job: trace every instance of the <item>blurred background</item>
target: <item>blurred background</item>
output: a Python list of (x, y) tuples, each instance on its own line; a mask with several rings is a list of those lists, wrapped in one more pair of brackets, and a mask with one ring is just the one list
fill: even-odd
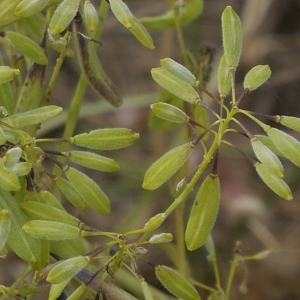
[[(116, 110), (101, 102), (92, 90), (88, 90), (77, 132), (82, 132), (101, 127), (127, 127), (140, 133), (141, 138), (136, 144), (126, 149), (110, 152), (106, 155), (117, 160), (121, 166), (121, 170), (117, 174), (109, 175), (91, 171), (90, 175), (108, 195), (112, 202), (112, 215), (102, 217), (89, 210), (79, 214), (70, 207), (69, 210), (93, 227), (121, 232), (142, 227), (147, 220), (156, 213), (163, 212), (174, 199), (167, 185), (153, 192), (142, 190), (142, 184), (144, 173), (152, 163), (175, 144), (176, 131), (149, 130), (149, 119), (151, 112), (149, 105), (158, 101), (160, 88), (151, 78), (150, 69), (159, 66), (159, 60), (166, 57), (182, 62), (175, 30), (171, 29), (162, 32), (149, 30), (157, 47), (152, 51), (145, 48), (110, 14), (101, 40), (103, 44), (98, 51), (103, 68), (119, 88), (124, 98), (124, 105)], [(243, 255), (248, 256), (269, 249), (274, 249), (273, 253), (263, 260), (247, 262), (238, 268), (231, 299), (300, 300), (300, 191), (299, 186), (300, 170), (287, 161), (283, 161), (285, 168), (285, 181), (290, 185), (295, 199), (288, 203), (275, 195), (261, 182), (252, 166), (237, 153), (225, 146), (220, 155), (220, 164), (218, 168), (222, 187), (222, 204), (216, 225), (213, 232), (221, 274), (221, 280), (225, 286), (237, 240), (241, 242), (240, 248)], [(300, 0), (205, 0), (203, 16), (184, 29), (185, 40), (191, 51), (200, 53), (204, 46), (214, 50), (210, 79), (205, 87), (217, 97), (216, 73), (222, 51), (221, 24), (221, 13), (229, 4), (241, 17), (244, 32), (243, 51), (237, 75), (237, 94), (241, 93), (243, 79), (248, 70), (258, 64), (268, 64), (272, 71), (272, 76), (267, 83), (246, 97), (241, 104), (243, 108), (271, 115), (291, 115), (300, 118)], [(67, 59), (52, 97), (51, 103), (67, 108), (80, 74), (77, 64), (71, 59)], [(136, 18), (161, 14), (170, 8), (169, 0), (126, 0)], [(187, 254), (193, 267), (193, 276), (198, 280), (209, 285), (214, 285), (213, 271), (206, 258), (207, 254), (204, 249)], [(172, 265), (159, 247), (153, 247), (146, 258), (153, 263)], [(62, 136), (64, 119), (40, 131), (43, 136)], [(154, 268), (141, 264), (142, 273), (148, 281), (158, 286), (158, 282), (154, 277)], [(250, 151), (249, 141), (244, 138), (232, 138), (244, 151)], [(246, 119), (243, 119), (244, 124), (252, 134), (261, 133), (260, 128)], [(164, 225), (164, 232), (172, 232), (174, 220), (172, 216)], [(15, 276), (14, 269), (6, 270), (6, 281)], [(241, 288), (246, 284), (249, 291), (245, 294), (241, 293)], [(300, 134), (286, 131), (299, 139)], [(190, 207), (193, 199), (192, 195), (186, 205)], [(208, 295), (204, 293), (200, 295), (205, 299)], [(56, 58), (52, 52), (53, 64)]]

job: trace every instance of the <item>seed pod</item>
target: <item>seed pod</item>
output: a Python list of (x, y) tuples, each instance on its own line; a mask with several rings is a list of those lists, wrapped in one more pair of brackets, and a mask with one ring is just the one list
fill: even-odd
[(64, 153), (67, 158), (71, 161), (88, 168), (93, 169), (104, 172), (117, 172), (120, 168), (117, 162), (116, 162), (112, 159), (96, 154), (91, 152), (81, 151), (70, 151), (72, 152), (68, 152)]
[(271, 137), (269, 137), (265, 135), (255, 135), (255, 139), (256, 138), (271, 150), (275, 155), (283, 157), (285, 156), (276, 148), (274, 144), (270, 138)]
[(189, 117), (187, 116), (185, 112), (175, 106), (172, 105), (167, 103), (162, 102), (158, 102), (150, 105), (151, 108), (153, 113), (158, 117), (167, 121), (177, 123), (186, 123), (189, 121)]
[(195, 147), (192, 143), (187, 143), (170, 150), (150, 166), (150, 167), (145, 174), (143, 184), (143, 188), (149, 190), (153, 190), (159, 187), (164, 183), (179, 170), (188, 159), (193, 152)]
[(239, 62), (240, 57), (242, 48), (242, 28), (240, 18), (232, 8), (231, 6), (227, 6), (222, 14), (222, 26), (223, 46), (228, 68), (232, 67), (236, 68)]
[(52, 118), (62, 112), (62, 108), (57, 106), (54, 106), (50, 105), (52, 106), (47, 106), (34, 109), (24, 112), (12, 115), (1, 120), (4, 122), (16, 128), (21, 128), (33, 125), (36, 125), (41, 123)]
[(59, 5), (54, 12), (52, 17), (50, 21), (49, 27), (51, 34), (55, 35), (60, 33), (64, 31), (73, 20), (78, 10), (80, 0), (63, 0)]
[(9, 233), (11, 225), (11, 219), (9, 211), (7, 209), (4, 209), (0, 210), (0, 250), (1, 252), (4, 247), (8, 238)]
[(41, 190), (38, 195), (39, 198), (42, 203), (49, 205), (52, 207), (54, 207), (60, 210), (65, 211), (64, 207), (63, 207), (58, 199), (50, 192), (45, 190)]
[(33, 220), (26, 223), (22, 228), (23, 231), (34, 237), (47, 240), (59, 240), (74, 239), (80, 237), (80, 228), (66, 224), (61, 222), (41, 220)]
[(103, 69), (97, 55), (96, 50), (93, 44), (84, 37), (81, 34), (86, 35), (85, 28), (81, 17), (78, 12), (75, 20), (74, 18), (74, 23), (76, 27), (76, 31), (81, 35), (74, 35), (74, 41), (79, 45), (75, 48), (79, 50), (80, 64), (82, 70), (86, 76), (89, 84), (101, 97), (103, 97), (111, 104), (115, 107), (121, 106), (123, 101), (120, 92), (116, 86), (106, 74)]
[(86, 23), (88, 30), (93, 31), (98, 27), (98, 14), (94, 6), (89, 0), (85, 0), (84, 7), (84, 14)]
[(180, 274), (176, 271), (168, 267), (159, 265), (155, 267), (155, 273), (157, 277), (159, 280), (168, 291), (177, 297), (184, 300), (200, 300), (200, 296), (194, 287)]
[(291, 200), (293, 197), (290, 189), (286, 183), (281, 179), (279, 178), (261, 163), (256, 163), (255, 166), (257, 172), (265, 184), (274, 192), (281, 197), (286, 200)]
[(256, 89), (263, 84), (269, 79), (271, 75), (271, 71), (269, 66), (267, 65), (258, 65), (254, 67), (246, 74), (246, 76), (244, 80), (244, 89), (246, 90), (252, 91)]
[(134, 17), (132, 26), (133, 27), (129, 28), (131, 33), (135, 36), (142, 45), (152, 50), (155, 49), (154, 43), (152, 38), (146, 28)]
[(271, 128), (267, 130), (267, 134), (270, 138), (275, 146), (284, 156), (286, 158), (296, 165), (296, 166), (300, 167), (300, 142), (291, 136), (284, 132), (278, 129), (274, 128)]
[(225, 55), (224, 54), (221, 58), (218, 71), (218, 89), (220, 97), (221, 98), (226, 98), (229, 93), (231, 89), (231, 78)]
[(80, 223), (80, 220), (74, 217), (66, 212), (52, 206), (38, 202), (32, 201), (28, 201), (20, 204), (20, 205), (22, 209), (26, 214), (28, 216), (32, 219), (42, 220), (55, 221), (60, 222), (76, 227), (78, 227)]
[(213, 175), (207, 176), (200, 188), (198, 192), (190, 214), (187, 226), (185, 235), (185, 239), (187, 246), (188, 250), (192, 251), (198, 249), (204, 244), (211, 233), (212, 230), (217, 217), (218, 212), (220, 203), (220, 182), (218, 176)]
[(35, 42), (26, 36), (20, 33), (11, 31), (7, 31), (6, 30), (5, 35), (11, 42), (16, 49), (22, 54), (33, 60), (35, 62), (41, 65), (47, 65), (48, 63), (48, 59), (43, 49)]
[(17, 76), (21, 73), (20, 72), (19, 69), (15, 69), (7, 66), (0, 66), (0, 84), (2, 84), (8, 82), (12, 80)]
[(68, 300), (75, 300), (82, 299), (81, 297), (86, 290), (87, 290), (87, 286), (84, 284), (80, 285), (67, 299)]
[(109, 199), (95, 182), (86, 175), (79, 171), (75, 169), (70, 167), (65, 173), (69, 181), (70, 181), (74, 188), (78, 193), (91, 208), (97, 212), (101, 214), (109, 214), (111, 210), (110, 205)]
[(108, 128), (104, 129), (99, 129), (88, 132), (90, 133), (85, 133), (74, 136), (74, 140), (72, 141), (75, 145), (92, 149), (103, 150), (114, 150), (119, 149), (130, 146), (132, 144), (139, 138), (139, 134), (132, 131), (132, 130), (124, 128)]
[(56, 179), (56, 183), (57, 185), (60, 190), (69, 201), (79, 210), (83, 210), (87, 208), (88, 206), (86, 202), (83, 199), (75, 190), (73, 186), (70, 182), (63, 178), (60, 177)]
[(122, 25), (129, 29), (131, 28), (133, 24), (134, 18), (131, 12), (128, 7), (123, 1), (119, 0), (110, 0), (109, 3), (112, 11), (115, 16)]
[(276, 155), (266, 146), (256, 138), (255, 137), (251, 139), (251, 144), (253, 149), (256, 156), (262, 164), (263, 164), (272, 172), (278, 177), (283, 179), (284, 173), (284, 169), (280, 161)]
[(280, 116), (280, 118), (279, 123), (298, 132), (300, 132), (300, 118), (293, 117), (289, 116)]
[(157, 68), (153, 68), (151, 71), (152, 76), (155, 81), (161, 86), (165, 89), (179, 98), (193, 104), (198, 104), (196, 103), (200, 102), (200, 97), (193, 87), (185, 81), (177, 77), (165, 69), (161, 67)]
[(21, 148), (19, 147), (16, 147), (9, 149), (5, 154), (3, 158), (2, 158), (4, 163), (4, 167), (9, 168), (11, 168), (18, 163), (20, 159), (23, 152)]
[(31, 16), (44, 9), (49, 2), (51, 0), (22, 0), (17, 6), (14, 12), (14, 15), (19, 18), (25, 18)]
[(165, 221), (166, 217), (164, 213), (159, 213), (150, 219), (144, 226), (144, 228), (145, 232), (149, 232), (153, 231), (159, 227)]
[(21, 188), (19, 180), (17, 176), (12, 170), (5, 168), (4, 163), (2, 159), (0, 159), (0, 179), (1, 177), (0, 184), (0, 188), (1, 186), (4, 190), (11, 191), (16, 191), (20, 189)]
[(67, 280), (73, 277), (79, 272), (86, 267), (90, 260), (91, 259), (87, 256), (77, 256), (63, 261), (57, 265), (52, 269), (50, 271), (46, 279), (49, 282), (53, 284), (57, 284)]
[(186, 26), (196, 19), (202, 14), (203, 8), (203, 0), (192, 0), (183, 6), (178, 8), (178, 16), (175, 16), (174, 10), (171, 10), (161, 15), (152, 17), (148, 17), (140, 19), (141, 23), (148, 28), (156, 30), (164, 30), (168, 28), (176, 26), (176, 19), (179, 15), (179, 21), (181, 26)]
[(173, 235), (170, 233), (160, 233), (162, 234), (158, 234), (153, 236), (149, 239), (149, 243), (152, 244), (156, 244), (170, 242), (173, 240)]
[(29, 219), (24, 213), (21, 209), (15, 198), (11, 194), (10, 192), (0, 188), (0, 210), (6, 209), (5, 210), (9, 211), (11, 222), (11, 227), (8, 238), (7, 242), (9, 247), (23, 260), (32, 264), (37, 264), (41, 258), (42, 245), (41, 241), (26, 234), (22, 231), (22, 227)]
[(154, 300), (154, 299), (149, 288), (149, 287), (145, 281), (144, 278), (139, 280), (141, 281), (140, 282), (143, 294), (145, 300)]
[(185, 81), (189, 84), (193, 86), (195, 86), (197, 81), (196, 77), (185, 67), (177, 62), (170, 58), (164, 58), (166, 59), (161, 59), (160, 62), (162, 67), (171, 73), (175, 76)]
[(64, 281), (57, 284), (52, 284), (49, 293), (49, 300), (54, 300), (59, 299), (59, 297), (62, 293), (66, 286), (70, 281), (70, 279), (68, 279)]

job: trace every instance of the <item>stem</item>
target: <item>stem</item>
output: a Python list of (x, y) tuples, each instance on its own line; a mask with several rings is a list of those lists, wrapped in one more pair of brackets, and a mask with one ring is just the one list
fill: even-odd
[(232, 67), (230, 69), (231, 80), (232, 92), (232, 103), (235, 108), (237, 104), (236, 99), (235, 81), (235, 73), (236, 69)]
[(229, 299), (230, 294), (232, 287), (233, 282), (237, 267), (238, 267), (240, 260), (241, 256), (239, 254), (235, 254), (234, 257), (234, 259), (231, 264), (231, 267), (227, 283), (225, 294), (225, 300)]

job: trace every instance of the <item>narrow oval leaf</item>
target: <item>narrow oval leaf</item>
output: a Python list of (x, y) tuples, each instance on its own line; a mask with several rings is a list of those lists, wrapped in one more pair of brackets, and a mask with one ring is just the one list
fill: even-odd
[(109, 199), (95, 182), (90, 178), (86, 175), (79, 171), (75, 169), (70, 167), (65, 173), (69, 181), (70, 181), (74, 188), (89, 206), (97, 212), (101, 214), (109, 214), (111, 210), (110, 205)]
[(145, 174), (143, 184), (143, 188), (149, 190), (153, 190), (159, 187), (164, 183), (179, 170), (188, 159), (194, 150), (195, 146), (191, 143), (187, 143), (170, 150), (150, 166), (150, 167)]
[(221, 98), (226, 98), (229, 93), (231, 89), (231, 78), (225, 55), (224, 54), (221, 58), (219, 65), (218, 74), (218, 89), (220, 97)]
[(244, 89), (246, 89), (250, 91), (252, 91), (256, 89), (263, 84), (269, 79), (271, 75), (271, 71), (269, 66), (267, 65), (258, 65), (254, 67), (246, 74), (246, 76), (244, 80)]
[(293, 117), (289, 116), (280, 116), (280, 118), (279, 123), (298, 132), (300, 132), (300, 118)]
[(170, 58), (165, 58), (160, 61), (162, 67), (177, 77), (185, 81), (189, 84), (193, 86), (195, 86), (197, 81), (196, 77), (185, 67), (177, 62)]
[(284, 169), (280, 161), (276, 155), (266, 146), (256, 138), (252, 138), (251, 141), (252, 147), (256, 156), (262, 164), (263, 164), (272, 172), (278, 177), (281, 178), (284, 176)]
[(267, 134), (270, 138), (277, 149), (282, 153), (284, 157), (288, 159), (297, 166), (300, 167), (300, 142), (291, 136), (284, 132), (278, 129), (274, 128), (271, 128), (267, 130)]
[(65, 281), (73, 277), (79, 272), (86, 267), (90, 260), (89, 257), (85, 256), (77, 256), (79, 257), (74, 257), (66, 260), (54, 266), (54, 267), (49, 273), (46, 279), (49, 282), (53, 284), (57, 284)]
[(52, 118), (62, 112), (62, 108), (61, 107), (49, 105), (50, 106), (46, 106), (34, 109), (24, 112), (16, 114), (13, 115), (2, 119), (2, 122), (4, 122), (16, 128), (20, 128), (27, 127), (33, 125), (39, 124), (43, 122)]
[(60, 222), (76, 227), (78, 227), (81, 221), (68, 213), (57, 208), (53, 207), (49, 205), (34, 201), (28, 201), (20, 204), (20, 205), (22, 209), (26, 214), (28, 216), (32, 219), (42, 220), (55, 221)]
[(14, 172), (9, 169), (5, 168), (4, 164), (2, 159), (0, 159), (0, 179), (1, 177), (0, 183), (0, 187), (8, 191), (16, 191), (20, 189), (21, 188), (19, 180), (17, 176)]
[(218, 176), (210, 174), (204, 181), (201, 186), (198, 192), (190, 214), (187, 226), (185, 235), (185, 239), (188, 250), (192, 251), (198, 249), (204, 244), (211, 233), (216, 220), (219, 208), (220, 202), (220, 182)]
[(9, 233), (11, 226), (11, 219), (9, 211), (7, 209), (4, 209), (0, 210), (0, 250), (1, 252), (4, 247), (8, 238)]
[(131, 12), (128, 7), (123, 1), (119, 0), (111, 0), (109, 2), (111, 9), (115, 16), (122, 25), (129, 29), (132, 28), (134, 18)]
[(168, 267), (159, 265), (155, 267), (155, 273), (156, 275), (159, 280), (168, 291), (177, 297), (181, 299), (188, 300), (201, 300), (200, 296), (195, 288), (180, 274), (176, 271)]
[(187, 123), (189, 120), (189, 118), (184, 111), (183, 111), (177, 107), (167, 103), (161, 102), (157, 102), (159, 103), (151, 104), (150, 106), (151, 108), (153, 113), (158, 117), (167, 121), (177, 123)]
[(132, 131), (132, 130), (124, 128), (108, 128), (104, 129), (99, 129), (88, 132), (90, 133), (85, 133), (74, 136), (74, 140), (71, 140), (75, 145), (92, 149), (105, 150), (113, 150), (122, 148), (127, 147), (131, 145), (139, 138), (139, 134)]
[(200, 97), (193, 87), (188, 83), (180, 78), (177, 77), (165, 69), (161, 67), (157, 68), (153, 68), (151, 71), (152, 76), (155, 81), (161, 86), (165, 89), (179, 98), (193, 104), (198, 104), (196, 103), (200, 102)]
[(236, 68), (239, 62), (240, 57), (242, 48), (242, 28), (240, 18), (232, 8), (231, 6), (227, 6), (222, 14), (222, 26), (223, 46), (228, 67), (232, 67)]
[(0, 84), (6, 83), (12, 80), (17, 76), (21, 73), (20, 72), (19, 69), (15, 69), (7, 66), (0, 66)]
[(74, 239), (80, 237), (80, 228), (76, 227), (60, 222), (53, 221), (37, 220), (33, 220), (28, 222), (22, 227), (23, 231), (32, 236), (38, 238), (48, 240), (59, 240)]
[(88, 30), (93, 31), (98, 27), (98, 14), (94, 6), (89, 0), (85, 0), (84, 7), (84, 15)]
[(25, 18), (35, 14), (36, 13), (44, 9), (46, 6), (50, 1), (51, 0), (22, 0), (17, 6), (15, 10), (14, 15), (19, 18)]
[(6, 31), (5, 34), (9, 39), (12, 43), (15, 48), (22, 54), (26, 56), (31, 59), (38, 64), (43, 65), (47, 65), (48, 63), (48, 59), (43, 49), (35, 42), (26, 36), (20, 33), (11, 31)]
[(73, 20), (78, 10), (80, 0), (63, 0), (59, 5), (54, 12), (49, 25), (50, 32), (54, 35), (63, 32), (67, 27)]
[(79, 210), (83, 210), (87, 208), (89, 206), (88, 205), (83, 199), (76, 191), (73, 186), (70, 182), (63, 178), (57, 178), (56, 181), (57, 186), (67, 199)]
[(267, 168), (262, 164), (258, 163), (255, 166), (257, 172), (265, 184), (274, 192), (281, 197), (286, 200), (292, 200), (293, 196), (291, 191), (289, 187), (283, 180), (279, 178)]
[(112, 159), (96, 154), (91, 152), (81, 151), (73, 151), (65, 153), (65, 156), (71, 161), (77, 164), (84, 166), (88, 168), (93, 169), (104, 172), (117, 172), (120, 168), (117, 162), (116, 162)]

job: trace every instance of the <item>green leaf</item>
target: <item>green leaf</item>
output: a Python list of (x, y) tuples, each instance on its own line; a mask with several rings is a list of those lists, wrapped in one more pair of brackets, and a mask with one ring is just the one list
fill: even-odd
[(204, 181), (201, 186), (198, 192), (190, 214), (187, 226), (185, 235), (185, 239), (187, 247), (191, 252), (199, 248), (204, 244), (211, 233), (216, 220), (219, 208), (220, 202), (220, 182), (218, 176), (210, 174)]
[(40, 11), (43, 10), (50, 1), (51, 0), (22, 0), (17, 6), (15, 10), (14, 15), (19, 18), (25, 18), (35, 14)]
[(21, 53), (31, 59), (38, 64), (43, 65), (47, 65), (48, 63), (48, 59), (43, 49), (35, 42), (26, 36), (20, 33), (11, 31), (6, 31), (5, 33), (6, 37), (10, 40), (14, 47)]
[(96, 183), (90, 178), (86, 175), (79, 171), (75, 169), (70, 167), (67, 171), (65, 171), (66, 176), (73, 186), (78, 193), (90, 207), (100, 214), (109, 214), (111, 210), (110, 203), (108, 198)]
[(72, 141), (75, 145), (92, 149), (105, 150), (114, 150), (123, 148), (127, 147), (131, 145), (139, 138), (139, 134), (132, 131), (132, 130), (124, 128), (108, 128), (104, 129), (99, 129), (88, 132), (90, 133), (85, 133), (74, 136), (74, 140)]
[(0, 159), (0, 179), (1, 177), (0, 183), (0, 187), (8, 191), (16, 191), (20, 189), (20, 184), (19, 180), (17, 176), (14, 172), (9, 169), (5, 168), (4, 163), (2, 159)]
[(9, 211), (7, 209), (4, 209), (0, 210), (0, 250), (1, 252), (4, 247), (8, 238), (9, 233), (11, 226), (11, 219)]
[(236, 68), (239, 62), (240, 57), (242, 48), (242, 28), (240, 18), (232, 8), (231, 6), (227, 6), (222, 14), (222, 26), (223, 46), (228, 67), (232, 67)]
[(157, 277), (159, 280), (168, 291), (177, 297), (184, 300), (201, 300), (200, 296), (194, 287), (180, 274), (176, 271), (168, 267), (159, 265), (155, 267), (155, 273)]
[(150, 166), (150, 167), (145, 174), (143, 184), (143, 188), (149, 190), (153, 190), (159, 187), (164, 183), (179, 170), (188, 159), (193, 152), (195, 147), (192, 143), (187, 143), (170, 150)]

